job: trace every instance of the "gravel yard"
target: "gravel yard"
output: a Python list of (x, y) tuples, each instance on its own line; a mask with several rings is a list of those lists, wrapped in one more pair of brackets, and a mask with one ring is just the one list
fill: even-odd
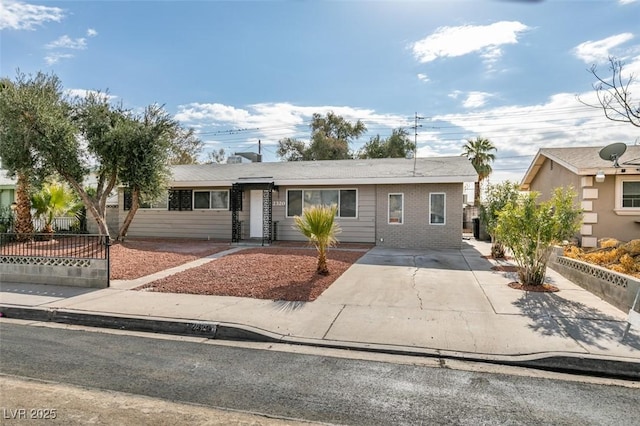
[[(138, 290), (178, 293), (247, 297), (274, 300), (299, 301), (313, 301), (372, 246), (369, 245), (342, 245), (338, 248), (329, 250), (328, 263), (330, 273), (327, 277), (316, 274), (317, 252), (304, 243), (278, 242), (275, 246), (248, 248), (212, 261), (204, 265), (184, 271), (139, 287)], [(228, 243), (208, 241), (186, 240), (133, 239), (122, 243), (116, 243), (111, 248), (111, 278), (129, 280), (144, 276), (231, 248)]]
[(151, 239), (131, 239), (124, 242), (116, 242), (110, 247), (111, 279), (124, 280), (130, 280), (145, 276), (207, 256), (230, 248), (228, 243), (200, 240), (173, 240)]

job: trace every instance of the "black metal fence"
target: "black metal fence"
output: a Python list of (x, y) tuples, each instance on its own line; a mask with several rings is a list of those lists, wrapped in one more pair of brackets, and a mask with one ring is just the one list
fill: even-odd
[(81, 234), (62, 234), (36, 233), (30, 234), (0, 233), (0, 256), (29, 257), (71, 258), (80, 259), (92, 259), (109, 260), (109, 251), (110, 241), (108, 236)]

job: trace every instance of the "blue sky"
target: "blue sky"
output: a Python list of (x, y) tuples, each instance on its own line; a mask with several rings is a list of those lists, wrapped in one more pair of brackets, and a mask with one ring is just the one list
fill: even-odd
[[(389, 136), (393, 128), (405, 127), (413, 134), (414, 114), (419, 114), (418, 156), (461, 154), (466, 138), (487, 137), (498, 147), (492, 180), (521, 179), (536, 151), (542, 147), (571, 146), (603, 146), (612, 142), (640, 143), (638, 127), (607, 121), (600, 110), (587, 108), (575, 99), (593, 100), (593, 77), (587, 70), (593, 63), (607, 77), (607, 56), (613, 55), (624, 60), (626, 70), (640, 76), (640, 0), (574, 0), (510, 1), (504, 0), (380, 1), (80, 1), (4, 0), (0, 5), (0, 75), (13, 78), (18, 67), (24, 73), (55, 72), (69, 91), (108, 90), (115, 100), (135, 109), (160, 102), (185, 125), (197, 129), (208, 151), (224, 148), (226, 152), (257, 151), (257, 140), (261, 140), (265, 161), (277, 161), (275, 152), (278, 140), (287, 136), (308, 140), (311, 114), (332, 111), (351, 120), (363, 119), (369, 132), (352, 146), (355, 150), (375, 135)], [(634, 91), (640, 97), (640, 85)]]

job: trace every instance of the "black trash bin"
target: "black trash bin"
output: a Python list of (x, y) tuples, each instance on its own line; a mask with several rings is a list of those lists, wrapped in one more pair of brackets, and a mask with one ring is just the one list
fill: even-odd
[(480, 218), (478, 217), (474, 217), (473, 219), (472, 217), (473, 225), (473, 235), (476, 240), (478, 240), (480, 237)]

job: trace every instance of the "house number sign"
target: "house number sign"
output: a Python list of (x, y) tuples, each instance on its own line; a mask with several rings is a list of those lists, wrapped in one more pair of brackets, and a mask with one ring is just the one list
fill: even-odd
[(273, 201), (273, 206), (276, 207), (284, 207), (285, 205), (285, 201)]

